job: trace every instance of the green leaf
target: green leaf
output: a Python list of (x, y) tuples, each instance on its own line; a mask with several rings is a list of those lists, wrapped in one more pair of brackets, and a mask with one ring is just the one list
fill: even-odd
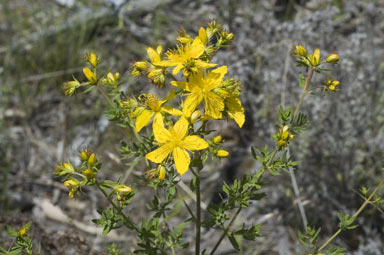
[(239, 246), (238, 242), (233, 234), (234, 233), (228, 233), (228, 235), (227, 235), (232, 245), (236, 250), (240, 250), (240, 246)]
[(8, 235), (12, 237), (17, 237), (18, 235), (17, 231), (12, 228), (11, 226), (7, 226)]

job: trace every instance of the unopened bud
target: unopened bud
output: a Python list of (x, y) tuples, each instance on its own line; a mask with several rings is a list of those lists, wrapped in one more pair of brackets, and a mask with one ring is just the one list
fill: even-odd
[(159, 170), (159, 174), (158, 176), (159, 180), (163, 180), (165, 179), (166, 171), (165, 167), (163, 166), (161, 166), (157, 169)]
[(339, 55), (337, 53), (333, 53), (329, 55), (326, 60), (327, 63), (337, 63), (339, 60)]
[(222, 141), (222, 136), (219, 135), (219, 136), (214, 137), (212, 140), (213, 143), (216, 144), (220, 144)]
[(225, 158), (229, 156), (229, 155), (228, 151), (221, 149), (219, 149), (216, 153), (217, 156), (221, 158)]
[(83, 173), (89, 181), (91, 179), (95, 176), (95, 172), (93, 172), (90, 168), (87, 168), (87, 169), (83, 171)]
[(191, 115), (190, 118), (191, 125), (192, 124), (201, 116), (201, 111), (199, 110), (194, 111)]
[(89, 56), (89, 62), (93, 67), (97, 67), (99, 63), (99, 61), (96, 54), (93, 52), (91, 52)]
[(90, 167), (93, 167), (97, 162), (97, 161), (95, 153), (93, 153), (89, 156), (88, 163)]
[(306, 57), (307, 55), (307, 50), (301, 45), (299, 44), (295, 46), (294, 53), (295, 55), (299, 55), (303, 57)]
[(83, 70), (83, 72), (86, 77), (91, 84), (96, 84), (97, 82), (97, 78), (94, 72), (91, 71), (88, 67), (84, 67)]
[(311, 62), (312, 66), (318, 66), (320, 63), (320, 49), (316, 49), (313, 53), (311, 57)]

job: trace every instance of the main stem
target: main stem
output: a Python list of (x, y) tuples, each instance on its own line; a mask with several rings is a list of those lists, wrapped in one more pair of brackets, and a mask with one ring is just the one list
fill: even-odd
[(196, 178), (196, 219), (195, 223), (196, 229), (196, 235), (195, 250), (195, 254), (198, 255), (200, 254), (200, 249), (201, 229), (201, 206), (200, 187), (200, 179), (199, 172), (198, 170), (195, 174)]
[[(378, 192), (382, 185), (384, 185), (384, 179), (381, 180), (381, 181), (371, 194), (365, 201), (361, 206), (355, 213), (352, 217), (354, 221), (358, 217), (359, 215), (371, 201), (371, 200), (376, 193)], [(338, 229), (322, 246), (318, 249), (318, 252), (322, 251), (325, 247), (335, 239), (342, 231), (342, 229)]]

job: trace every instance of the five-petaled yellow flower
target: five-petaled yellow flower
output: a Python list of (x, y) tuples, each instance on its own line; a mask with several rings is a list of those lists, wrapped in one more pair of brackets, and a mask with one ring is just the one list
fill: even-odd
[(143, 97), (146, 105), (149, 109), (138, 108), (132, 113), (132, 117), (134, 116), (136, 117), (135, 126), (137, 133), (144, 127), (148, 125), (153, 116), (154, 118), (154, 123), (159, 122), (163, 123), (162, 113), (167, 113), (171, 115), (177, 116), (181, 116), (182, 112), (176, 109), (169, 106), (164, 106), (163, 104), (174, 97), (175, 91), (172, 91), (168, 97), (162, 100), (158, 100), (153, 94), (144, 94), (140, 97)]
[(208, 68), (216, 66), (216, 64), (212, 64), (198, 59), (204, 52), (205, 48), (204, 42), (202, 42), (200, 38), (196, 37), (193, 42), (180, 46), (178, 46), (176, 50), (169, 50), (165, 53), (169, 59), (158, 62), (153, 63), (159, 66), (169, 67), (167, 66), (175, 66), (172, 72), (175, 75), (180, 72), (181, 69), (184, 69), (184, 75), (187, 76), (189, 75), (191, 70), (193, 71), (197, 71), (202, 68)]
[(155, 163), (160, 163), (164, 161), (170, 153), (172, 153), (176, 168), (179, 174), (182, 175), (187, 172), (190, 164), (190, 156), (186, 150), (203, 150), (209, 146), (207, 142), (201, 138), (195, 135), (187, 135), (188, 131), (188, 121), (182, 116), (175, 124), (175, 125), (167, 130), (164, 126), (163, 121), (154, 123), (153, 128), (153, 132), (156, 140), (160, 146), (159, 148), (147, 154), (146, 153), (146, 158), (150, 160)]
[(204, 77), (201, 71), (190, 77), (189, 82), (172, 81), (171, 84), (179, 87), (188, 92), (190, 92), (184, 102), (183, 108), (183, 112), (186, 116), (190, 116), (200, 103), (204, 100), (205, 108), (205, 114), (211, 116), (212, 118), (219, 119), (222, 117), (222, 112), (224, 109), (224, 103), (223, 99), (212, 91), (214, 89), (219, 87), (227, 70), (226, 65), (221, 67), (217, 68), (210, 72)]

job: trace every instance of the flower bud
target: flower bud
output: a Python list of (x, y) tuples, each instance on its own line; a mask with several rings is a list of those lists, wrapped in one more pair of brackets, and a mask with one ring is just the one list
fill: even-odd
[(93, 172), (90, 168), (88, 168), (82, 172), (86, 177), (89, 181), (91, 179), (95, 176), (95, 172)]
[(93, 52), (91, 52), (89, 56), (89, 60), (88, 60), (89, 62), (94, 68), (98, 66), (99, 62), (97, 55)]
[(165, 167), (161, 165), (160, 167), (159, 165), (158, 172), (159, 170), (159, 174), (158, 176), (159, 180), (163, 180), (165, 179), (166, 171)]
[(66, 97), (67, 96), (71, 96), (80, 85), (81, 85), (79, 81), (75, 80), (71, 81), (70, 81), (63, 84), (63, 88), (65, 92)]
[(201, 111), (199, 110), (194, 111), (191, 115), (190, 118), (191, 125), (192, 124), (201, 116)]
[(337, 53), (333, 53), (329, 55), (326, 60), (327, 63), (337, 63), (339, 60), (339, 55)]
[(132, 192), (132, 191), (131, 187), (124, 185), (117, 185), (113, 188), (119, 193), (126, 194)]
[(218, 135), (220, 136), (217, 136), (213, 138), (212, 137), (212, 142), (215, 144), (220, 144), (222, 141), (222, 136)]
[(316, 49), (313, 53), (310, 59), (311, 59), (311, 62), (312, 66), (318, 66), (320, 63), (320, 49)]
[(142, 61), (139, 61), (135, 63), (134, 66), (135, 67), (141, 70), (146, 69), (148, 68), (146, 67), (148, 67), (146, 62)]
[(293, 53), (295, 54), (293, 55), (301, 55), (299, 56), (306, 57), (307, 55), (307, 50), (302, 45), (298, 44), (299, 45), (296, 45)]
[(229, 156), (229, 155), (228, 151), (221, 149), (219, 149), (216, 153), (217, 156), (221, 158), (225, 158)]
[(95, 153), (93, 153), (89, 156), (88, 161), (89, 168), (90, 166), (91, 168), (97, 163), (97, 159)]
[(79, 155), (81, 160), (84, 162), (88, 160), (90, 155), (92, 154), (91, 150), (87, 148), (85, 148), (84, 150), (83, 148), (83, 152), (82, 150)]
[(84, 67), (83, 70), (83, 72), (86, 77), (91, 84), (96, 84), (97, 82), (97, 78), (94, 72), (91, 71), (88, 67)]
[(20, 230), (18, 231), (18, 235), (21, 237), (25, 236), (27, 232), (27, 229), (24, 227), (20, 228)]
[(116, 84), (116, 80), (114, 75), (110, 72), (107, 74), (107, 82), (109, 85), (113, 85)]
[(76, 179), (70, 179), (64, 182), (64, 186), (65, 186), (69, 189), (69, 193), (68, 196), (72, 198), (73, 197), (77, 194), (77, 190), (80, 185), (80, 182)]

